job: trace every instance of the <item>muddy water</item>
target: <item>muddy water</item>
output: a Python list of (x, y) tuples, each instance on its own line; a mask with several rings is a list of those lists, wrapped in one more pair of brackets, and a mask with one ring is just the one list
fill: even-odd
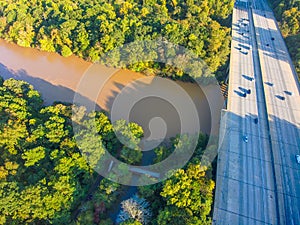
[[(86, 86), (85, 90), (80, 90), (80, 95), (88, 101), (95, 101), (100, 108), (109, 111), (113, 110), (113, 106), (118, 109), (114, 111), (114, 118), (127, 118), (131, 121), (136, 122), (143, 126), (146, 136), (157, 138), (165, 133), (168, 137), (180, 133), (181, 126), (180, 121), (180, 113), (176, 112), (176, 107), (166, 99), (154, 95), (146, 96), (133, 104), (129, 112), (125, 112), (122, 108), (115, 107), (115, 99), (121, 94), (127, 96), (127, 99), (132, 99), (134, 95), (143, 95), (145, 88), (155, 84), (155, 90), (160, 93), (166, 94), (169, 96), (178, 96), (178, 88), (173, 88), (163, 82), (157, 82), (158, 78), (152, 77), (145, 78), (144, 75), (126, 70), (111, 69), (101, 65), (93, 66), (89, 63), (74, 56), (66, 58), (54, 53), (48, 53), (28, 48), (23, 48), (13, 44), (0, 40), (0, 75), (6, 79), (11, 77), (29, 82), (42, 94), (45, 104), (49, 105), (54, 101), (73, 102), (74, 93), (78, 91), (78, 86), (81, 79), (84, 75), (93, 71), (95, 79)], [(219, 93), (218, 87), (212, 86), (208, 86), (201, 90), (196, 84), (179, 82), (176, 82), (194, 103), (200, 119), (201, 130), (208, 133), (213, 125), (213, 132), (217, 134), (220, 111), (223, 104), (223, 100)], [(96, 93), (100, 93), (94, 97), (96, 88), (99, 83), (104, 84), (100, 91), (97, 89)], [(192, 128), (195, 123), (192, 118), (188, 122)], [(166, 125), (167, 129), (163, 126), (160, 130), (161, 125)], [(153, 130), (150, 126), (155, 125)]]

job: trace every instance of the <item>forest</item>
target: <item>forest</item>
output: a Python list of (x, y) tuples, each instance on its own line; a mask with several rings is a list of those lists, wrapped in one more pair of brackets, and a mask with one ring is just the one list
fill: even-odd
[(292, 0), (275, 0), (277, 1), (270, 2), (274, 10), (276, 17), (280, 24), (281, 31), (285, 39), (288, 48), (297, 71), (300, 80), (300, 1)]
[[(160, 0), (82, 0), (75, 1), (67, 0), (0, 0), (0, 38), (16, 43), (21, 46), (37, 48), (44, 51), (55, 52), (67, 57), (73, 54), (91, 62), (98, 62), (103, 55), (116, 47), (135, 41), (148, 40), (166, 40), (174, 44), (182, 46), (192, 51), (198, 57), (207, 63), (212, 73), (214, 73), (227, 62), (230, 51), (230, 28), (225, 26), (227, 20), (233, 9), (233, 0), (174, 0), (170, 1)], [(148, 72), (155, 75), (166, 76), (175, 79), (187, 79), (181, 71), (164, 64), (153, 62), (139, 62), (125, 67), (135, 71)], [(121, 58), (120, 53), (116, 53), (109, 65), (115, 66), (120, 64)]]
[[(57, 102), (50, 106), (44, 106), (41, 95), (29, 83), (12, 79), (4, 80), (0, 78), (0, 224), (33, 224), (110, 225), (114, 224), (131, 225), (147, 224), (154, 225), (176, 224), (180, 225), (211, 224), (214, 183), (213, 178), (214, 170), (200, 165), (200, 159), (208, 141), (208, 136), (200, 133), (196, 150), (192, 158), (184, 168), (176, 170), (170, 178), (154, 185), (139, 187), (133, 196), (123, 199), (129, 188), (111, 181), (99, 175), (85, 159), (79, 149), (72, 123), (72, 108), (77, 107), (67, 103)], [(233, 7), (233, 0), (174, 0), (170, 1), (160, 0), (87, 0), (0, 0), (0, 38), (24, 47), (36, 48), (45, 51), (58, 53), (65, 57), (75, 55), (91, 62), (103, 62), (101, 57), (115, 48), (134, 41), (153, 40), (165, 40), (189, 49), (199, 58), (205, 61), (212, 73), (220, 74), (227, 61), (230, 50), (230, 28), (226, 26)], [(104, 155), (104, 148), (121, 161), (134, 165), (140, 165), (144, 154), (139, 148), (129, 149), (118, 140), (116, 133), (121, 131), (136, 147), (143, 135), (143, 129), (137, 124), (120, 120), (112, 125), (107, 112), (86, 112), (84, 108), (78, 107), (79, 117), (75, 120), (78, 125), (86, 128), (93, 127), (95, 122), (99, 138), (94, 138), (87, 133), (83, 134), (88, 141), (79, 144), (88, 147), (85, 151), (84, 155), (92, 155), (96, 147), (101, 153), (95, 163)], [(136, 63), (125, 67), (132, 70), (174, 79), (189, 80), (180, 69), (152, 61)], [(154, 164), (163, 160), (182, 142), (179, 137), (174, 137), (154, 150)], [(122, 54), (115, 51), (111, 62), (104, 62), (109, 65), (118, 66), (122, 64)], [(174, 55), (177, 51), (160, 53)]]
[[(120, 131), (134, 143), (138, 143), (143, 134), (143, 130), (138, 124), (130, 123), (120, 120), (113, 126), (106, 112), (85, 112), (84, 108), (78, 106), (79, 118), (72, 118), (72, 104), (57, 102), (50, 106), (44, 106), (41, 96), (29, 83), (12, 79), (4, 80), (0, 77), (0, 220), (0, 224), (18, 225), (23, 224), (61, 224), (88, 225), (92, 224), (111, 225), (117, 220), (119, 224), (151, 224), (155, 225), (174, 224), (182, 225), (191, 224), (210, 224), (214, 185), (212, 168), (208, 168), (200, 165), (200, 158), (203, 150), (207, 144), (208, 138), (206, 134), (199, 134), (198, 146), (191, 160), (184, 168), (174, 171), (174, 175), (165, 181), (154, 185), (139, 187), (135, 195), (121, 202), (122, 197), (129, 187), (120, 185), (98, 175), (87, 162), (81, 153), (75, 140), (72, 124), (72, 119), (84, 127), (91, 126), (95, 123), (100, 139), (87, 138), (83, 140), (89, 143), (80, 143), (89, 146), (84, 153), (92, 154), (96, 146), (103, 150), (102, 145), (112, 154), (119, 159), (130, 164), (140, 165), (142, 156), (141, 149), (128, 149), (116, 137), (115, 133)], [(160, 162), (168, 156), (180, 142), (178, 136), (170, 139), (169, 144), (164, 144), (156, 148), (154, 162)], [(113, 213), (118, 213), (117, 218), (112, 218)], [(121, 206), (120, 212), (116, 211)]]

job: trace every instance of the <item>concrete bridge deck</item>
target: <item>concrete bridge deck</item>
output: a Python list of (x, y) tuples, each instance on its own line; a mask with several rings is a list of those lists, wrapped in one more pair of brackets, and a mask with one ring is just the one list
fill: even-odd
[(299, 133), (300, 113), (299, 83), (286, 47), (272, 12), (264, 1), (254, 0), (246, 4), (236, 4), (234, 9), (232, 23), (232, 41), (227, 108), (222, 114), (220, 135), (214, 215), (213, 220), (215, 224), (300, 224), (300, 166), (295, 159), (295, 155), (300, 153), (300, 137)]

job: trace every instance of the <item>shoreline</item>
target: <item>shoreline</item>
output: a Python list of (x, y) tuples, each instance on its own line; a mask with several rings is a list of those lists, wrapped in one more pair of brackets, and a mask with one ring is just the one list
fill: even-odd
[[(42, 95), (45, 105), (49, 105), (56, 101), (67, 102), (72, 103), (79, 82), (88, 69), (93, 69), (92, 64), (85, 61), (75, 56), (71, 56), (67, 58), (55, 53), (44, 52), (36, 49), (21, 47), (15, 44), (12, 44), (0, 39), (0, 72), (4, 79), (12, 78), (24, 80), (33, 85)], [(143, 87), (149, 84), (150, 77), (139, 73), (128, 70), (115, 70), (112, 75), (111, 69), (102, 65), (98, 65), (100, 73), (109, 78), (100, 92), (97, 101), (100, 109), (110, 112), (115, 99), (122, 91), (126, 87), (130, 85), (133, 87), (129, 94), (139, 91), (143, 93)], [(195, 104), (203, 126), (202, 132), (209, 133), (208, 113), (208, 105), (202, 92), (196, 84), (188, 82), (178, 81), (171, 81), (184, 89), (188, 93)], [(210, 86), (207, 86), (205, 92), (209, 93), (210, 102), (212, 102), (211, 111), (215, 111), (216, 125), (217, 125), (220, 112), (223, 105), (223, 100), (218, 93), (218, 89), (212, 90)], [(134, 119), (132, 115), (131, 118), (142, 125), (145, 130), (147, 130), (149, 121), (144, 121), (143, 115), (139, 115), (141, 111), (136, 109)], [(144, 103), (149, 114), (153, 114), (156, 107), (154, 101), (152, 105)], [(176, 126), (176, 122), (172, 122), (172, 128), (170, 131), (170, 136), (178, 132), (178, 126)], [(175, 94), (174, 90), (168, 90), (163, 86), (157, 86), (158, 90), (167, 91)], [(137, 79), (144, 81), (137, 84)], [(85, 96), (89, 102), (91, 99)], [(142, 106), (139, 110), (145, 110)], [(122, 113), (118, 116), (122, 117)]]

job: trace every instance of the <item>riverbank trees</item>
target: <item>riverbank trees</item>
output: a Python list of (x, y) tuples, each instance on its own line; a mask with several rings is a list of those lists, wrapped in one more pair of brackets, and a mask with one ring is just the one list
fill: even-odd
[[(208, 136), (200, 133), (198, 140), (198, 144), (194, 153), (191, 159), (184, 168), (174, 171), (174, 175), (165, 181), (164, 182), (152, 185), (139, 187), (139, 195), (146, 199), (151, 205), (153, 216), (152, 225), (162, 225), (175, 224), (182, 225), (205, 224), (211, 224), (211, 217), (212, 213), (211, 209), (213, 201), (213, 192), (215, 184), (211, 177), (212, 177), (213, 168), (202, 166), (200, 162), (204, 152), (208, 143)], [(171, 138), (171, 145), (167, 146), (161, 146), (156, 149), (156, 156), (155, 163), (159, 162), (163, 160), (174, 151), (175, 147), (178, 143), (179, 137)], [(211, 144), (210, 148), (217, 148), (216, 145)]]
[[(0, 1), (0, 38), (16, 43), (21, 46), (38, 48), (44, 51), (57, 52), (67, 57), (73, 54), (90, 61), (98, 61), (103, 54), (126, 43), (139, 40), (153, 40), (161, 38), (185, 47), (193, 51), (197, 56), (205, 61), (213, 73), (226, 62), (229, 53), (230, 29), (222, 25), (218, 22), (232, 14), (233, 0), (224, 1), (220, 0), (181, 0), (171, 1), (157, 0), (145, 1), (131, 0), (121, 1), (117, 0), (107, 1), (86, 0), (72, 1), (59, 0), (55, 1), (41, 0), (24, 1), (20, 0), (12, 0), (10, 1)], [(152, 68), (160, 68), (164, 76), (174, 76), (174, 73), (167, 73), (164, 65), (149, 62), (140, 64), (137, 66), (128, 66), (132, 69), (142, 71)], [(174, 78), (180, 78), (183, 74), (177, 73)], [(113, 60), (118, 60), (116, 56)]]
[[(72, 110), (70, 105), (60, 104), (44, 107), (39, 93), (28, 83), (11, 79), (3, 81), (1, 77), (0, 90), (0, 196), (0, 224), (69, 224), (73, 221), (72, 212), (77, 209), (80, 202), (85, 198), (88, 191), (98, 176), (91, 166), (82, 155), (74, 138), (71, 118)], [(105, 145), (113, 151), (115, 147), (123, 148), (114, 134), (111, 123), (105, 113), (97, 112), (96, 118), (97, 130)], [(99, 201), (97, 207), (101, 202), (104, 208), (109, 209), (116, 198), (119, 186), (110, 183), (104, 179), (100, 184), (99, 188), (95, 195)], [(130, 125), (121, 122), (120, 126), (125, 130), (132, 128), (138, 135), (142, 135), (141, 127), (135, 124)], [(99, 144), (89, 140), (90, 151)], [(90, 123), (81, 123), (82, 127)], [(85, 220), (81, 224), (87, 224)]]
[[(12, 79), (3, 80), (0, 76), (0, 224), (69, 224), (73, 225), (104, 224), (114, 224), (109, 217), (109, 213), (118, 203), (124, 187), (99, 176), (94, 170), (91, 163), (87, 163), (85, 155), (92, 155), (95, 150), (102, 150), (102, 145), (120, 160), (134, 164), (140, 163), (140, 154), (138, 148), (134, 148), (143, 135), (142, 127), (134, 123), (127, 124), (124, 120), (117, 122), (115, 129), (105, 112), (95, 112), (84, 115), (84, 110), (78, 109), (78, 118), (72, 119), (80, 126), (88, 128), (94, 122), (100, 140), (94, 139), (86, 133), (82, 133), (86, 140), (79, 144), (88, 147), (83, 151), (79, 151), (77, 139), (75, 140), (71, 117), (73, 112), (70, 104), (57, 103), (50, 106), (44, 106), (41, 96), (32, 86), (25, 82)], [(173, 224), (172, 220), (181, 222), (185, 224), (206, 223), (210, 221), (209, 215), (212, 202), (212, 192), (214, 184), (208, 175), (210, 170), (199, 165), (199, 161), (201, 153), (207, 143), (208, 136), (200, 134), (198, 145), (192, 160), (186, 167), (177, 171), (174, 176), (164, 182), (150, 186), (140, 187), (138, 195), (150, 202), (147, 206), (152, 213), (147, 215), (148, 224)], [(160, 146), (156, 151), (157, 156), (155, 163), (163, 160), (172, 152), (179, 141), (178, 136), (172, 140), (171, 146)], [(122, 133), (126, 140), (134, 149), (130, 153), (116, 136), (118, 132)], [(123, 224), (142, 224), (130, 217), (129, 217)]]

